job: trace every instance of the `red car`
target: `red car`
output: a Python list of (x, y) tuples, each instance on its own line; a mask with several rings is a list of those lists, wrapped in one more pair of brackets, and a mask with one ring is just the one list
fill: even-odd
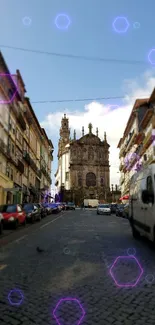
[(0, 208), (0, 212), (2, 215), (4, 219), (3, 222), (4, 225), (10, 224), (11, 226), (12, 224), (15, 230), (20, 224), (22, 225), (26, 225), (26, 214), (22, 208), (20, 204), (12, 204), (10, 205), (1, 205)]

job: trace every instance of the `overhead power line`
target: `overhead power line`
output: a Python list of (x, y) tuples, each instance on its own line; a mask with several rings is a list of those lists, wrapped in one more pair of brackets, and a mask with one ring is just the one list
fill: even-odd
[[(71, 99), (57, 100), (53, 100), (37, 101), (33, 101), (30, 103), (34, 104), (38, 104), (51, 103), (60, 103), (79, 102), (94, 101), (107, 100), (124, 99), (128, 96), (126, 95), (127, 96), (123, 95), (125, 96), (104, 97), (91, 98), (75, 99)], [(138, 98), (139, 99), (143, 99), (143, 98), (150, 97), (150, 93), (149, 95), (142, 98)], [(134, 98), (137, 99), (135, 96), (131, 96), (130, 98)], [(112, 105), (110, 106), (118, 106), (116, 105), (110, 104)]]
[(103, 62), (108, 63), (126, 64), (137, 65), (145, 65), (149, 63), (145, 61), (135, 60), (129, 60), (110, 58), (93, 57), (89, 56), (81, 55), (67, 54), (54, 52), (42, 51), (43, 50), (30, 49), (18, 47), (6, 45), (0, 45), (1, 48), (3, 48), (15, 50), (20, 51), (29, 52), (37, 54), (41, 54), (58, 57), (65, 58), (75, 59), (89, 61)]

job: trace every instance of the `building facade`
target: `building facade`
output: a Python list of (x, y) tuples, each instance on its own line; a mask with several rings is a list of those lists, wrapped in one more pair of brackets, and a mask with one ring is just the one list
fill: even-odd
[(122, 195), (129, 195), (129, 190), (130, 180), (134, 173), (140, 170), (144, 166), (155, 162), (155, 89), (150, 97), (145, 99), (137, 99), (134, 105), (122, 138), (120, 140), (118, 146), (120, 150), (119, 156), (120, 160), (120, 174), (121, 172), (120, 181), (121, 191)]
[[(45, 130), (40, 126), (32, 107), (29, 99), (25, 95), (26, 91), (24, 83), (18, 69), (16, 72), (16, 83), (10, 74), (9, 70), (1, 53), (0, 54), (0, 92), (1, 96), (0, 113), (0, 204), (31, 202), (39, 202), (46, 194), (46, 199), (50, 200), (51, 176), (51, 163), (53, 159), (53, 146), (51, 141), (47, 136)], [(46, 157), (46, 159), (43, 170), (42, 165)], [(11, 95), (15, 93), (15, 94), (10, 102)], [(7, 74), (9, 76), (4, 78), (3, 74)], [(5, 104), (4, 105), (4, 100), (9, 103)]]
[(82, 136), (80, 139), (76, 139), (76, 131), (74, 131), (74, 138), (70, 140), (69, 122), (65, 115), (61, 122), (60, 135), (58, 154), (58, 169), (55, 176), (56, 178), (56, 184), (58, 191), (63, 193), (63, 199), (66, 201), (72, 200), (77, 204), (81, 204), (85, 198), (92, 199), (97, 199), (106, 201), (110, 191), (110, 177), (109, 154), (109, 144), (107, 143), (106, 134), (104, 136), (104, 141), (101, 141), (98, 135), (98, 128), (95, 136), (92, 132), (92, 127), (91, 122), (88, 126), (89, 130), (88, 134), (84, 135), (84, 128), (82, 128)]

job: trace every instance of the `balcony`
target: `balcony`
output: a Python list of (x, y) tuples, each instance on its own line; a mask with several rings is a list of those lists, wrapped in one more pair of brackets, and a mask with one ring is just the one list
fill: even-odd
[(24, 172), (24, 165), (19, 159), (18, 161), (18, 166), (17, 166), (19, 171), (23, 174)]
[(30, 156), (28, 152), (26, 151), (23, 152), (23, 157), (28, 164), (29, 166), (30, 164)]
[(43, 166), (41, 167), (41, 171), (46, 177), (47, 175), (46, 168)]
[(30, 158), (30, 165), (32, 169), (36, 172), (37, 168), (37, 166), (31, 157)]
[(3, 154), (7, 156), (8, 148), (8, 146), (4, 143), (2, 139), (0, 139), (0, 150)]
[(125, 176), (123, 175), (122, 174), (119, 181), (121, 186), (123, 184), (125, 180)]
[(26, 129), (26, 124), (24, 119), (21, 113), (22, 112), (20, 112), (17, 117), (17, 119), (19, 123), (23, 130), (24, 132)]
[(124, 165), (121, 161), (119, 168), (120, 171), (123, 169)]
[(153, 141), (153, 137), (152, 130), (150, 130), (147, 134), (143, 142), (143, 146), (146, 148), (150, 147), (149, 146)]
[(133, 141), (137, 135), (134, 130), (131, 132), (130, 131), (129, 137), (126, 143), (126, 150), (127, 152), (130, 148), (133, 142)]
[(39, 178), (41, 178), (42, 173), (41, 170), (40, 171), (37, 167), (36, 173)]

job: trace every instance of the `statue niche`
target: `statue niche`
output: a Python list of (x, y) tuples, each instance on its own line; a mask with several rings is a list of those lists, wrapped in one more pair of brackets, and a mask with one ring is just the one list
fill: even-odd
[(92, 147), (90, 147), (88, 151), (88, 160), (93, 160), (94, 158), (94, 152)]
[(82, 187), (82, 174), (80, 173), (78, 173), (78, 186), (81, 187)]

